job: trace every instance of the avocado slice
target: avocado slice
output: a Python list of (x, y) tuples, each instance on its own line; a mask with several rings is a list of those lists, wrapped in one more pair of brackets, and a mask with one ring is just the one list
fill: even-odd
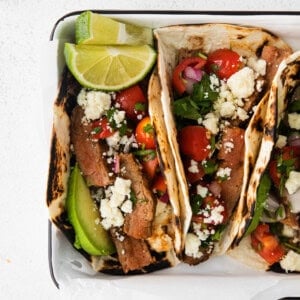
[(66, 207), (69, 220), (75, 231), (76, 239), (74, 245), (77, 249), (81, 248), (91, 255), (108, 255), (115, 252), (115, 247), (107, 231), (102, 226), (100, 222), (100, 213), (95, 202), (92, 198), (90, 192), (77, 164), (76, 164), (71, 173), (68, 188), (68, 193), (66, 201)]

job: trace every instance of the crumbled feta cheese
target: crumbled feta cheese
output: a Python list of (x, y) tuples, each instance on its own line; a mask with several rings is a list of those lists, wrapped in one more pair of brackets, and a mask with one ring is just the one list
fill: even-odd
[(246, 111), (242, 108), (238, 107), (237, 110), (237, 117), (242, 121), (244, 121), (249, 118), (249, 116)]
[(200, 186), (202, 185), (197, 185), (197, 194), (201, 196), (203, 198), (205, 198), (208, 194), (208, 188), (206, 187)]
[(260, 75), (264, 76), (266, 73), (266, 67), (267, 65), (265, 60), (263, 59), (258, 59), (254, 57), (249, 57), (247, 63), (248, 66), (252, 68), (256, 72)]
[(231, 171), (232, 169), (227, 167), (225, 168), (219, 168), (216, 174), (217, 177), (224, 178), (228, 178), (230, 177)]
[(214, 74), (211, 74), (209, 78), (210, 80), (210, 86), (211, 90), (216, 90), (217, 86), (218, 88), (220, 84), (218, 77)]
[(122, 124), (122, 123), (125, 119), (125, 111), (121, 110), (115, 110), (113, 114), (113, 120), (115, 121), (117, 129), (118, 128), (120, 128)]
[(230, 153), (234, 147), (234, 143), (232, 142), (225, 142), (223, 145), (223, 146), (225, 149), (225, 153)]
[(122, 213), (128, 213), (132, 212), (132, 203), (129, 198), (131, 190), (131, 181), (124, 179), (118, 176), (115, 181), (114, 185), (110, 186), (105, 190), (105, 194), (106, 198), (102, 199), (100, 203), (100, 212), (102, 219), (101, 223), (106, 230), (112, 227), (112, 226), (117, 227), (122, 226), (124, 222), (124, 218)]
[(300, 187), (300, 172), (295, 171), (291, 171), (289, 174), (289, 176), (285, 184), (285, 186), (288, 191), (288, 192), (290, 195), (295, 193)]
[(208, 129), (212, 134), (217, 134), (219, 131), (218, 125), (219, 121), (218, 117), (213, 113), (207, 113), (209, 114), (205, 115), (205, 121), (204, 119), (203, 124), (207, 130)]
[(196, 235), (192, 233), (188, 233), (186, 237), (185, 249), (185, 253), (188, 257), (189, 256), (196, 258), (200, 258), (203, 254), (199, 250), (199, 248), (201, 243), (199, 239)]
[(300, 254), (297, 253), (291, 250), (287, 253), (287, 254), (280, 262), (281, 267), (286, 271), (296, 271), (300, 272)]
[(130, 196), (131, 188), (131, 180), (127, 179), (124, 179), (120, 177), (117, 177), (114, 184), (113, 189), (113, 191), (117, 191), (117, 192), (126, 196)]
[(218, 225), (216, 224), (221, 224), (223, 222), (224, 216), (222, 214), (223, 210), (224, 212), (224, 207), (222, 205), (218, 205), (211, 210), (211, 214), (208, 218), (204, 218), (204, 223), (213, 224)]
[(227, 81), (227, 83), (233, 94), (235, 96), (238, 98), (246, 98), (252, 95), (254, 91), (255, 79), (254, 72), (251, 68), (247, 67), (245, 67), (240, 70), (232, 75)]
[(293, 228), (292, 227), (285, 224), (283, 224), (282, 234), (283, 236), (291, 238), (295, 236), (295, 232)]
[(188, 169), (189, 172), (194, 173), (198, 173), (199, 171), (198, 165), (197, 161), (193, 160), (191, 160), (191, 164)]
[(131, 213), (133, 209), (132, 202), (132, 201), (128, 199), (129, 200), (124, 201), (124, 202), (121, 207), (121, 211), (125, 213)]
[(92, 120), (99, 119), (111, 106), (111, 97), (109, 94), (99, 91), (87, 91), (86, 89), (82, 89), (78, 95), (77, 98), (77, 102), (84, 110), (86, 119), (88, 120)]
[(279, 135), (277, 140), (276, 143), (275, 147), (280, 148), (280, 149), (284, 147), (285, 145), (286, 147), (287, 141), (287, 137), (282, 135)]
[(300, 114), (296, 113), (290, 113), (292, 114), (288, 114), (288, 122), (290, 127), (294, 129), (300, 130)]
[(114, 134), (106, 138), (106, 143), (107, 141), (108, 146), (114, 149), (118, 149), (119, 147), (121, 138), (120, 135), (119, 131), (116, 131)]
[[(210, 231), (207, 229), (203, 229), (201, 223), (197, 223), (193, 222), (193, 229), (196, 234), (200, 240), (201, 241), (205, 241), (207, 240), (210, 235)], [(200, 246), (201, 244), (201, 243), (200, 241)]]
[(231, 102), (224, 102), (223, 104), (222, 102), (220, 109), (220, 113), (221, 117), (227, 118), (231, 118), (234, 114), (235, 110), (235, 105)]
[(261, 92), (263, 88), (264, 84), (264, 80), (257, 80), (256, 83), (256, 91)]

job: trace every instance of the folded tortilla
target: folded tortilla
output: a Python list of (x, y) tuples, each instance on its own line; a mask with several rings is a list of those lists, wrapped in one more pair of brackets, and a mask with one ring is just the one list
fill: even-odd
[[(229, 252), (231, 256), (253, 268), (263, 270), (272, 270), (278, 272), (300, 272), (300, 255), (290, 249), (278, 264), (271, 265), (260, 256), (251, 246), (251, 240), (249, 235), (245, 235), (250, 224), (256, 208), (257, 192), (257, 187), (259, 186), (262, 175), (265, 171), (272, 156), (272, 151), (276, 144), (278, 137), (278, 128), (280, 123), (285, 117), (286, 111), (290, 103), (291, 94), (300, 83), (300, 51), (292, 54), (287, 58), (281, 62), (272, 83), (269, 96), (266, 101), (265, 106), (266, 116), (264, 121), (266, 124), (262, 139), (260, 150), (249, 183), (249, 188), (247, 192), (246, 213), (239, 229), (239, 237), (235, 241), (238, 246)], [(300, 213), (293, 213), (299, 225), (291, 224), (292, 228), (300, 234), (300, 227), (299, 223)], [(299, 189), (293, 197), (300, 201)], [(287, 214), (285, 219), (280, 222), (287, 223), (287, 217), (291, 216)], [(284, 198), (289, 201), (288, 195)]]
[[(90, 262), (93, 269), (101, 272), (115, 275), (145, 273), (176, 265), (179, 261), (178, 256), (182, 247), (181, 233), (180, 214), (178, 199), (179, 194), (178, 189), (177, 179), (174, 172), (174, 161), (171, 155), (164, 125), (160, 99), (160, 84), (158, 76), (154, 73), (149, 82), (148, 96), (149, 112), (153, 126), (156, 132), (160, 165), (167, 182), (170, 204), (169, 206), (171, 211), (164, 209), (160, 210), (157, 204), (155, 216), (152, 223), (152, 234), (147, 240), (143, 240), (146, 247), (148, 247), (152, 257), (152, 263), (140, 269), (132, 270), (124, 270), (121, 265), (117, 254), (106, 256), (100, 256), (90, 255), (81, 249), (77, 250)], [(68, 219), (66, 209), (66, 199), (68, 192), (68, 182), (70, 175), (70, 171), (74, 163), (74, 156), (71, 149), (71, 120), (72, 112), (77, 104), (77, 96), (82, 88), (66, 68), (63, 74), (59, 89), (59, 93), (54, 105), (54, 115), (50, 159), (47, 193), (47, 203), (49, 210), (50, 218), (53, 224), (60, 229), (73, 245), (75, 241), (75, 233)], [(134, 248), (130, 254), (134, 256)]]
[[(291, 53), (291, 48), (283, 40), (271, 33), (261, 28), (248, 27), (225, 24), (206, 24), (202, 25), (194, 25), (172, 26), (154, 30), (158, 48), (158, 67), (162, 88), (161, 98), (170, 145), (175, 161), (176, 172), (182, 195), (180, 199), (182, 228), (182, 238), (184, 242), (191, 224), (192, 214), (189, 195), (189, 190), (177, 140), (177, 132), (175, 120), (172, 109), (172, 104), (174, 95), (172, 85), (172, 74), (174, 69), (179, 62), (182, 52), (186, 52), (186, 56), (197, 51), (206, 55), (215, 50), (224, 48), (231, 49), (247, 60), (251, 57), (259, 59), (265, 45), (276, 48), (280, 54), (274, 64), (268, 64), (265, 78), (266, 86), (264, 92), (260, 94), (255, 104), (257, 108), (246, 128), (245, 135), (245, 150), (242, 154), (244, 163), (242, 187), (239, 199), (222, 235), (220, 241), (214, 245), (214, 254), (224, 254), (230, 247), (235, 245), (234, 241), (243, 235), (244, 230), (250, 210), (247, 203), (247, 192), (249, 185), (250, 174), (255, 165), (260, 147), (270, 152), (273, 144), (272, 139), (272, 126), (274, 126), (274, 118), (267, 117), (274, 114), (274, 107), (266, 108), (269, 104), (268, 90), (279, 63), (283, 58)], [(263, 135), (266, 141), (261, 145)], [(254, 192), (257, 186), (253, 186)]]

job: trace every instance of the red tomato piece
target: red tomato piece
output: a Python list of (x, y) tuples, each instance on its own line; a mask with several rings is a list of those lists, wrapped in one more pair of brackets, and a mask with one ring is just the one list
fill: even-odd
[(110, 136), (114, 133), (114, 131), (110, 126), (107, 118), (105, 117), (93, 122), (92, 125), (92, 131), (91, 133), (93, 138), (96, 139), (104, 139)]
[(285, 254), (285, 250), (282, 245), (280, 245), (279, 241), (276, 236), (275, 236), (270, 232), (268, 224), (260, 224), (251, 235), (251, 242), (252, 246), (257, 253), (271, 265), (279, 261)]
[(210, 149), (210, 145), (209, 132), (204, 127), (196, 125), (190, 125), (192, 126), (187, 126), (180, 130), (179, 135), (179, 143), (180, 149), (183, 154), (196, 161), (202, 161), (208, 158), (211, 152)]
[(240, 59), (240, 55), (237, 53), (229, 49), (218, 49), (210, 54), (207, 59), (206, 69), (208, 73), (214, 73), (221, 79), (227, 79), (232, 75), (238, 71), (243, 65), (243, 64)]
[(281, 174), (280, 173), (277, 169), (277, 160), (272, 160), (271, 162), (270, 160), (269, 167), (269, 173), (272, 180), (276, 187), (279, 187), (280, 183)]
[(189, 66), (194, 68), (196, 69), (200, 69), (205, 65), (206, 61), (206, 60), (200, 57), (188, 57), (181, 61), (175, 68), (173, 72), (172, 81), (173, 86), (179, 95), (183, 94), (186, 90), (186, 85), (185, 87), (184, 81), (182, 77), (182, 73), (185, 69), (185, 68)]
[(138, 124), (135, 131), (135, 136), (138, 143), (140, 145), (146, 149), (154, 149), (156, 148), (155, 141), (154, 129), (151, 123), (150, 117), (146, 117), (142, 119)]
[(156, 158), (150, 160), (144, 161), (142, 163), (143, 168), (146, 173), (147, 174), (149, 179), (152, 180), (154, 177), (159, 167), (159, 162), (157, 157), (154, 157)]
[(125, 111), (128, 118), (134, 121), (138, 121), (146, 115), (147, 107), (147, 101), (142, 90), (139, 85), (135, 85), (133, 86), (128, 88), (116, 94), (116, 101), (120, 106), (121, 109)]
[(162, 174), (159, 174), (155, 179), (153, 185), (152, 184), (152, 189), (154, 193), (157, 193), (161, 195), (165, 194), (167, 190), (167, 185), (165, 179)]
[(192, 184), (202, 179), (205, 174), (205, 172), (200, 162), (196, 162), (196, 164), (193, 168), (191, 159), (188, 158), (183, 160), (184, 165), (185, 169), (185, 172), (188, 182)]

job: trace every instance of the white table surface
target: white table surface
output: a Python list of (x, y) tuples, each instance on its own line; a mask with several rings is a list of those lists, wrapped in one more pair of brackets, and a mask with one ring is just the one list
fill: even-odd
[(285, 1), (281, 0), (264, 1), (258, 0), (241, 1), (191, 0), (150, 0), (146, 1), (138, 0), (126, 0), (92, 1), (76, 0), (70, 1), (64, 0), (56, 1), (52, 0), (42, 1), (0, 0), (0, 89), (0, 185), (1, 189), (0, 226), (0, 299), (80, 299), (84, 293), (76, 296), (70, 291), (62, 292), (56, 289), (50, 278), (48, 267), (47, 252), (47, 220), (48, 214), (45, 202), (45, 194), (48, 163), (48, 146), (49, 138), (45, 136), (42, 112), (41, 69), (41, 45), (47, 41), (54, 23), (60, 17), (70, 11), (88, 9), (106, 9), (167, 10), (172, 9), (185, 10), (247, 10), (300, 11), (300, 1), (294, 0)]

